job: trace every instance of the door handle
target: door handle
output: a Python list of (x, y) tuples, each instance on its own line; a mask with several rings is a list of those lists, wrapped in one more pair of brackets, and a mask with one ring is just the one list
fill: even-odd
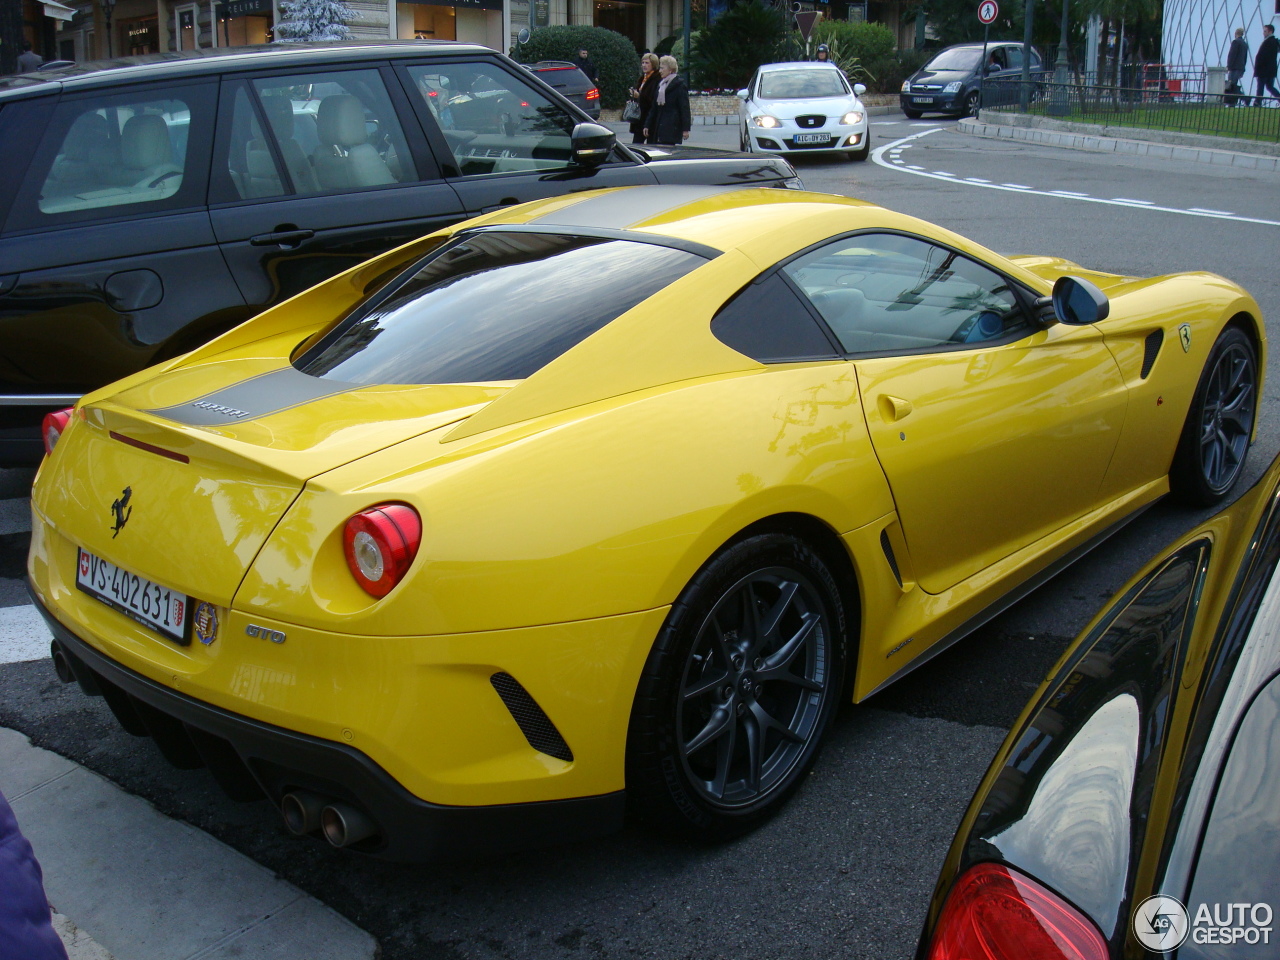
[(878, 401), (883, 418), (889, 422), (897, 422), (912, 413), (913, 407), (910, 401), (885, 394), (881, 394)]
[(314, 237), (316, 231), (307, 229), (292, 229), (257, 235), (250, 238), (251, 245), (260, 246), (266, 246), (277, 245), (284, 248), (292, 248), (296, 247), (306, 240)]

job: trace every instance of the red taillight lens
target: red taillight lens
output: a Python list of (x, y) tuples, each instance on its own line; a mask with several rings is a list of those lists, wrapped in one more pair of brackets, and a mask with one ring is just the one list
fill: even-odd
[(597, 100), (600, 96), (599, 90), (596, 86), (587, 90), (585, 94), (585, 99), (590, 100)]
[(422, 528), (418, 513), (406, 504), (388, 503), (365, 509), (349, 519), (344, 530), (343, 541), (345, 557), (355, 579), (366, 592), (377, 598), (385, 596), (400, 582), (411, 565), (420, 545)]
[(1090, 920), (1065, 901), (1026, 876), (1001, 864), (981, 863), (969, 869), (954, 883), (935, 930), (927, 960), (1108, 960), (1106, 942)]
[(62, 410), (49, 413), (43, 418), (42, 427), (42, 433), (46, 456), (51, 454), (61, 435), (67, 427), (75, 408), (67, 408)]

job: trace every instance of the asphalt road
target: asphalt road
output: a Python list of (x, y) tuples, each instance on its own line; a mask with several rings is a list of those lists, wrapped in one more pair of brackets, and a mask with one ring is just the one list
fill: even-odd
[[(1146, 559), (1203, 515), (1160, 503), (1093, 553), (970, 638), (863, 706), (845, 708), (814, 774), (780, 816), (750, 837), (724, 847), (689, 847), (630, 830), (603, 841), (485, 862), (406, 867), (366, 861), (288, 836), (266, 803), (238, 805), (226, 800), (204, 772), (169, 768), (149, 742), (123, 734), (102, 704), (56, 682), (48, 661), (0, 664), (0, 722), (105, 774), (174, 816), (201, 827), (333, 906), (379, 938), (386, 958), (732, 957), (737, 958), (907, 958), (911, 954), (940, 860), (963, 808), (1004, 732), (1069, 639)], [(1280, 220), (1279, 177), (1210, 166), (1107, 156), (972, 138), (956, 133), (953, 121), (913, 123), (891, 115), (872, 126), (876, 159), (862, 164), (806, 158), (796, 166), (810, 188), (854, 195), (940, 223), (1003, 253), (1061, 254), (1091, 268), (1145, 275), (1206, 268), (1239, 281), (1254, 293), (1269, 318), (1280, 316), (1280, 283), (1275, 266), (1280, 227), (1247, 220)], [(30, 472), (0, 470), (0, 627), (26, 602), (18, 581), (27, 542), (21, 518)], [(1270, 376), (1247, 483), (1257, 477), (1280, 448), (1276, 402), (1280, 385)], [(736, 146), (733, 127), (698, 127), (692, 143)]]

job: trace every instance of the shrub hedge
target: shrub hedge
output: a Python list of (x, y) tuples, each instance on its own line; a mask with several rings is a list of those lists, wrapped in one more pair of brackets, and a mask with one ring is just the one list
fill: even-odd
[(573, 26), (548, 26), (533, 31), (528, 42), (519, 45), (510, 53), (517, 62), (534, 63), (545, 60), (573, 61), (580, 49), (586, 49), (597, 71), (602, 107), (619, 108), (623, 106), (639, 75), (639, 55), (630, 39), (622, 34), (601, 27)]

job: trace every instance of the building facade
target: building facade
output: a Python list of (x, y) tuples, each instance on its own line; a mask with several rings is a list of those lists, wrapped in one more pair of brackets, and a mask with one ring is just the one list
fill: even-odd
[(1250, 50), (1249, 66), (1245, 74), (1246, 83), (1252, 77), (1253, 59), (1263, 38), (1262, 26), (1269, 23), (1280, 28), (1280, 0), (1165, 0), (1161, 58), (1167, 64), (1197, 67), (1219, 67), (1225, 65), (1229, 47), (1236, 28), (1243, 28)]

